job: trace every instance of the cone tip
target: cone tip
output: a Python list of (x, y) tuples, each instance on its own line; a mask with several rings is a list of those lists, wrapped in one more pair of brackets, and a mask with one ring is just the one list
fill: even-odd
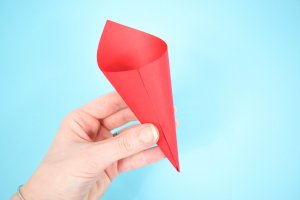
[[(172, 165), (173, 165), (177, 172), (180, 172), (180, 167), (178, 158), (178, 156), (176, 160), (170, 160)], [(173, 158), (173, 157), (172, 156), (172, 158)]]
[(172, 163), (172, 164), (178, 173), (180, 172), (180, 167), (178, 162), (174, 163)]

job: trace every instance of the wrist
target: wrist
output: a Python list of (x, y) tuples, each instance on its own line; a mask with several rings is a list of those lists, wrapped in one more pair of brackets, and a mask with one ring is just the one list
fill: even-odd
[(11, 200), (25, 200), (28, 198), (25, 199), (24, 194), (23, 196), (23, 191), (20, 189), (23, 188), (24, 185), (20, 185), (17, 189), (17, 192), (14, 194), (13, 195), (10, 199)]
[[(47, 178), (43, 172), (42, 174), (40, 169), (38, 169), (30, 179), (24, 184), (20, 187), (20, 191), (22, 195), (25, 200), (44, 200), (49, 199), (50, 196), (46, 193), (49, 192), (49, 188), (47, 189), (46, 190), (45, 186), (49, 186), (49, 181), (45, 178)], [(21, 200), (20, 198), (17, 200)]]
[(16, 192), (10, 199), (11, 200), (21, 200)]

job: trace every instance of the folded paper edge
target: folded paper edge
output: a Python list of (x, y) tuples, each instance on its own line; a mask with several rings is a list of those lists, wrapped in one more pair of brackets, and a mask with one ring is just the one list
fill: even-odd
[[(155, 114), (157, 121), (159, 124), (161, 131), (162, 129), (164, 140), (166, 141), (167, 145), (167, 147), (172, 157), (172, 161), (170, 160), (172, 164), (179, 173), (180, 171), (179, 158), (175, 159), (175, 156), (166, 137), (160, 121), (156, 114)], [(143, 83), (143, 87), (146, 92), (146, 93), (148, 97), (148, 98), (153, 99), (151, 98), (143, 79), (141, 73), (139, 69), (135, 69), (138, 71), (139, 77), (142, 83)], [(150, 100), (153, 108), (156, 111), (156, 107), (158, 106), (155, 106), (152, 100)], [(177, 135), (175, 135), (176, 139), (177, 141)], [(156, 113), (158, 112), (154, 112)], [(178, 152), (178, 149), (177, 150)]]
[[(97, 56), (97, 63), (102, 72), (115, 72), (130, 71), (142, 68), (145, 66), (150, 64), (154, 62), (165, 54), (168, 50), (168, 46), (166, 42), (162, 39), (157, 36), (156, 36), (140, 30), (127, 26), (111, 20), (107, 19), (102, 32), (98, 46), (97, 53), (96, 58)], [(105, 70), (106, 67), (103, 66), (104, 68), (101, 67), (100, 54), (100, 50), (101, 42), (103, 39), (104, 32), (110, 23), (119, 25), (120, 26), (136, 31), (137, 31), (152, 37), (158, 40), (163, 44), (164, 48), (164, 49), (161, 54), (152, 60), (142, 65), (137, 67), (136, 69), (120, 70), (117, 71)]]

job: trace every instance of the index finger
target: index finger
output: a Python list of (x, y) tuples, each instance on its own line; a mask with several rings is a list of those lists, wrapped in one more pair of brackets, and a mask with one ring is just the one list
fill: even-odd
[(127, 107), (126, 103), (124, 101), (120, 96), (119, 94), (115, 92), (111, 92), (88, 103), (80, 108), (81, 110), (96, 118), (97, 119), (102, 119), (118, 111)]

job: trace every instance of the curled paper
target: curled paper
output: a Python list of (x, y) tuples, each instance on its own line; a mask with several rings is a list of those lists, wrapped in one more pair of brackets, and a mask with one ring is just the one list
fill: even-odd
[(136, 116), (141, 123), (152, 123), (159, 129), (160, 137), (157, 143), (162, 151), (177, 170), (180, 171), (178, 156), (176, 133), (176, 129), (171, 83), (167, 45), (164, 41), (152, 35), (111, 21), (107, 20), (99, 43), (97, 55), (98, 66), (113, 86)]

